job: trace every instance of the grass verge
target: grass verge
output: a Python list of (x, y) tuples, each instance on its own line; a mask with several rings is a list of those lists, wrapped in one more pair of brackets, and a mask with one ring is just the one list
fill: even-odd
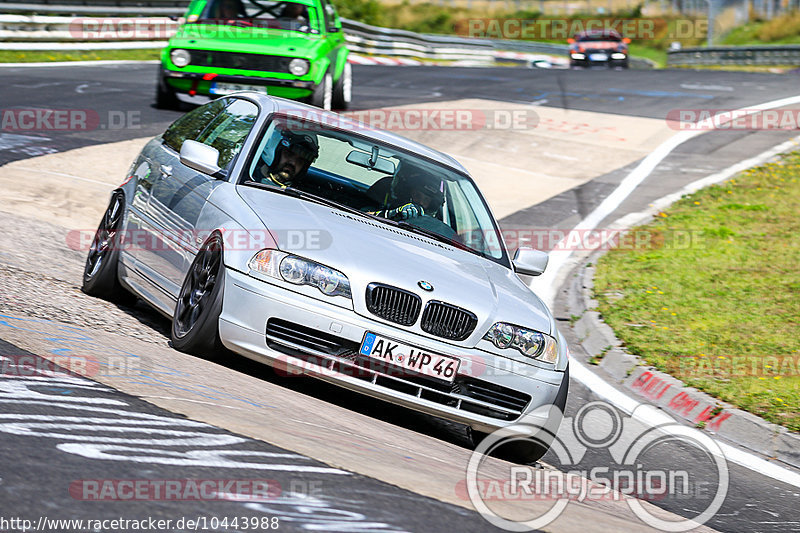
[(0, 63), (50, 62), (71, 61), (108, 60), (149, 60), (160, 59), (160, 49), (132, 49), (127, 50), (57, 51), (20, 51), (0, 50)]
[(800, 263), (800, 152), (793, 152), (777, 162), (748, 170), (729, 181), (683, 198), (650, 224), (636, 229), (649, 237), (649, 245), (634, 249), (610, 251), (598, 262), (595, 281), (595, 296), (600, 304), (599, 311), (631, 353), (640, 355), (650, 364), (716, 397), (794, 431), (800, 431)]

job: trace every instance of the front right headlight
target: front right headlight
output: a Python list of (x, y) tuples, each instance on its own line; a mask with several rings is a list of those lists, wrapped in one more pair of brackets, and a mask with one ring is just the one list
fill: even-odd
[(308, 60), (297, 58), (293, 58), (289, 63), (289, 69), (290, 73), (296, 76), (302, 76), (308, 73), (310, 64)]
[(341, 296), (350, 299), (351, 295), (349, 280), (343, 273), (320, 263), (273, 249), (265, 249), (260, 251), (249, 261), (248, 265), (251, 271), (298, 285), (309, 285), (315, 287), (328, 296)]
[(558, 346), (556, 340), (552, 337), (535, 330), (521, 327), (509, 323), (497, 322), (489, 329), (483, 338), (493, 343), (499, 349), (515, 349), (524, 355), (536, 360), (556, 364), (558, 360)]
[(187, 66), (191, 61), (191, 57), (190, 53), (186, 50), (182, 49), (173, 49), (170, 53), (170, 58), (173, 64), (177, 67), (181, 68)]

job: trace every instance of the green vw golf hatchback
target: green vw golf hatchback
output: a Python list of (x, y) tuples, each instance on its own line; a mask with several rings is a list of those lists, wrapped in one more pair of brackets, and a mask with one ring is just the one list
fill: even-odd
[(157, 107), (168, 108), (178, 106), (177, 93), (215, 97), (241, 90), (251, 90), (281, 97), (304, 101), (325, 109), (346, 109), (351, 99), (352, 75), (347, 59), (348, 54), (340, 18), (328, 0), (297, 0), (287, 1), (253, 0), (193, 0), (189, 6), (184, 23), (162, 52), (156, 99)]

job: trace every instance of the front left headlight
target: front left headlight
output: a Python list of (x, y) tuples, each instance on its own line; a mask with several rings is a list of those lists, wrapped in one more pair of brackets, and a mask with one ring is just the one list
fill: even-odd
[(614, 59), (625, 59), (627, 54), (619, 52), (615, 52), (611, 54), (611, 58)]
[(499, 349), (515, 349), (524, 355), (536, 360), (556, 364), (558, 359), (558, 347), (555, 339), (538, 331), (506, 323), (498, 322), (493, 325), (482, 338), (491, 342)]
[(248, 264), (250, 271), (298, 285), (309, 285), (315, 287), (328, 296), (342, 296), (349, 299), (351, 295), (349, 280), (345, 275), (337, 270), (311, 260), (272, 249), (264, 249), (255, 254)]

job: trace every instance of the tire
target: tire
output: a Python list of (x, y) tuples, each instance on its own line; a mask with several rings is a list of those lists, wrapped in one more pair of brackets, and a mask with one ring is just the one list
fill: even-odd
[[(549, 449), (554, 439), (563, 418), (569, 386), (569, 367), (565, 371), (563, 380), (553, 404), (560, 411), (561, 416), (551, 418), (547, 423), (543, 431), (535, 438), (519, 438), (510, 442), (506, 442), (492, 449), (491, 455), (517, 464), (532, 465), (539, 461)], [(469, 434), (473, 447), (477, 447), (489, 434), (470, 429)]]
[(345, 63), (343, 71), (339, 78), (334, 85), (333, 90), (333, 98), (332, 105), (334, 109), (341, 110), (348, 110), (352, 97), (352, 68), (350, 63)]
[(219, 337), (218, 319), (222, 310), (224, 278), (225, 269), (222, 258), (222, 238), (219, 233), (214, 233), (203, 245), (191, 265), (182, 286), (173, 316), (171, 332), (172, 346), (178, 350), (206, 357), (213, 357), (222, 353), (224, 348)]
[(329, 71), (323, 78), (322, 82), (315, 88), (310, 100), (311, 104), (324, 110), (330, 111), (332, 109), (333, 93), (333, 87), (332, 76)]
[(125, 208), (125, 197), (123, 191), (115, 191), (99, 225), (92, 242), (85, 264), (81, 290), (86, 294), (124, 304), (134, 305), (136, 297), (123, 288), (118, 277), (118, 264), (120, 249), (120, 231), (123, 225)]
[(176, 92), (168, 86), (165, 79), (159, 78), (156, 88), (156, 94), (155, 107), (159, 109), (175, 110), (180, 107), (180, 102), (177, 97)]

